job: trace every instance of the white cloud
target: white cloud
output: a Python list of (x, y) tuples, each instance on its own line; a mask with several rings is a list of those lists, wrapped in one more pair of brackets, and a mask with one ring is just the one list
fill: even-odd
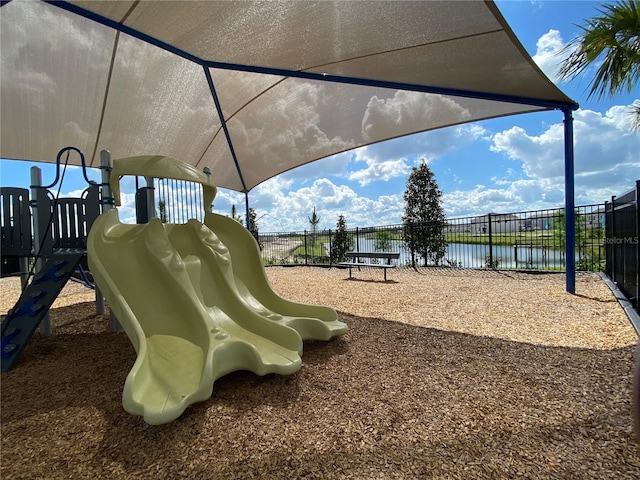
[(286, 96), (264, 108), (254, 108), (250, 114), (239, 114), (234, 117), (234, 144), (237, 152), (257, 152), (260, 158), (264, 159), (265, 166), (283, 164), (293, 158), (317, 158), (336, 151), (344, 151), (354, 147), (354, 139), (328, 134), (321, 128), (323, 105), (331, 102), (331, 89), (327, 86), (316, 82), (294, 81), (281, 85), (273, 89), (273, 99), (266, 93), (260, 101), (278, 100), (276, 93), (283, 88), (288, 88)]
[[(466, 146), (482, 149), (489, 145), (491, 151), (505, 156), (513, 162), (506, 170), (482, 180), (486, 185), (446, 192), (443, 196), (444, 211), (450, 218), (483, 214), (490, 212), (508, 212), (562, 207), (564, 202), (564, 131), (561, 123), (545, 124), (536, 134), (534, 128), (513, 127), (496, 133), (488, 133), (481, 125), (467, 125), (434, 131), (372, 145), (325, 159), (275, 177), (252, 190), (249, 195), (250, 205), (256, 210), (260, 232), (299, 231), (310, 228), (308, 219), (314, 207), (321, 219), (320, 228), (334, 228), (340, 214), (345, 215), (348, 227), (397, 224), (401, 222), (404, 204), (400, 179), (404, 180), (411, 166), (421, 157), (431, 161), (442, 158)], [(598, 203), (628, 190), (640, 170), (639, 156), (640, 134), (631, 132), (627, 106), (614, 106), (603, 113), (585, 109), (574, 112), (576, 204)], [(220, 189), (215, 202), (216, 212), (229, 215), (231, 204), (235, 203), (239, 213), (244, 217), (244, 194)], [(397, 194), (369, 196), (356, 190), (357, 186), (370, 184), (375, 180), (396, 182)], [(447, 175), (465, 175), (452, 167)]]
[(353, 226), (375, 226), (396, 224), (401, 222), (401, 217), (404, 210), (404, 201), (402, 193), (391, 195), (384, 195), (377, 198), (358, 197), (354, 200), (353, 207), (347, 216), (347, 223)]
[(383, 99), (373, 96), (369, 102), (367, 109), (362, 121), (362, 136), (367, 142), (402, 135), (405, 131), (419, 131), (425, 123), (430, 123), (427, 119), (438, 118), (436, 124), (442, 125), (459, 123), (461, 119), (470, 118), (470, 112), (459, 105), (450, 97), (438, 95), (404, 91), (397, 91), (393, 98)]
[(230, 215), (232, 205), (236, 204), (236, 207), (241, 214), (244, 214), (245, 198), (244, 194), (235, 191), (219, 188), (213, 203), (213, 209), (218, 213)]
[[(489, 140), (491, 150), (514, 161), (514, 166), (491, 178), (492, 186), (478, 185), (470, 190), (454, 190), (443, 195), (443, 204), (448, 217), (468, 216), (494, 212), (508, 212), (562, 207), (564, 203), (564, 132), (562, 124), (548, 124), (539, 134), (532, 134), (518, 126), (490, 135), (480, 126), (464, 126), (431, 132), (362, 148), (352, 153), (352, 166), (362, 163), (367, 167), (352, 171), (349, 179), (365, 185), (376, 179), (383, 180), (406, 176), (411, 164), (420, 157), (441, 158), (457, 148), (474, 140)], [(401, 186), (397, 194), (372, 198), (361, 196), (350, 187), (336, 185), (327, 178), (317, 177), (312, 184), (299, 187), (280, 176), (255, 190), (261, 194), (252, 197), (251, 202), (264, 211), (277, 212), (278, 223), (267, 217), (263, 218), (262, 231), (301, 230), (308, 227), (308, 217), (315, 206), (321, 218), (322, 228), (333, 228), (339, 214), (344, 214), (350, 226), (395, 224), (400, 222), (404, 208)], [(630, 131), (630, 121), (625, 106), (616, 106), (603, 113), (580, 109), (574, 113), (576, 204), (599, 203), (630, 188), (630, 179), (637, 177), (640, 165), (637, 155), (640, 135)]]
[[(320, 228), (334, 228), (340, 214), (345, 215), (348, 227), (400, 224), (404, 206), (400, 178), (406, 179), (407, 170), (418, 158), (440, 159), (465, 145), (481, 146), (487, 139), (491, 150), (510, 159), (514, 163), (502, 172), (482, 180), (486, 184), (467, 189), (456, 187), (443, 195), (443, 205), (449, 218), (484, 214), (488, 212), (509, 212), (562, 207), (564, 202), (564, 141), (562, 124), (546, 124), (536, 135), (531, 128), (514, 127), (491, 134), (479, 126), (462, 126), (421, 134), (363, 148), (302, 167), (303, 172), (294, 171), (275, 177), (252, 190), (249, 195), (250, 205), (256, 210), (260, 232), (299, 231), (310, 228), (308, 219), (314, 207), (321, 219)], [(614, 195), (620, 195), (631, 187), (640, 170), (639, 156), (640, 134), (631, 132), (626, 106), (615, 106), (603, 113), (584, 109), (574, 112), (576, 205), (600, 203)], [(395, 175), (397, 194), (368, 196), (356, 190), (358, 183), (350, 186), (349, 181), (366, 184), (374, 179), (392, 181)], [(244, 195), (220, 188), (215, 203), (215, 211), (228, 216), (233, 202), (240, 213), (244, 217)], [(133, 217), (132, 203), (126, 203), (121, 217)], [(451, 166), (446, 174), (465, 175)], [(353, 172), (350, 180), (346, 178), (349, 167)], [(345, 177), (344, 183), (335, 179)]]
[(362, 187), (375, 180), (382, 180), (386, 181), (399, 176), (406, 176), (410, 171), (410, 167), (404, 159), (400, 159), (387, 161), (377, 162), (370, 159), (366, 159), (368, 166), (366, 169), (360, 170), (353, 172), (349, 175), (349, 180), (358, 181)]
[[(377, 198), (370, 198), (359, 195), (348, 185), (338, 185), (326, 178), (318, 178), (309, 185), (296, 188), (290, 183), (282, 181), (277, 177), (254, 189), (250, 195), (251, 207), (255, 209), (260, 232), (301, 231), (309, 228), (309, 218), (314, 207), (320, 218), (319, 228), (335, 228), (339, 215), (344, 215), (348, 226), (360, 226), (383, 225), (399, 223), (404, 206), (402, 194), (392, 195), (382, 195)], [(216, 202), (216, 213), (229, 215), (230, 208), (218, 208), (222, 203)], [(220, 190), (227, 200), (231, 192)], [(244, 216), (244, 203), (242, 209), (238, 212)]]
[(395, 178), (408, 176), (411, 166), (417, 164), (419, 159), (425, 159), (428, 163), (485, 136), (487, 132), (482, 126), (475, 124), (470, 124), (441, 129), (395, 139), (355, 149), (355, 161), (364, 163), (368, 166), (363, 169), (352, 171), (348, 178), (359, 182), (362, 187), (374, 181), (388, 181)]
[[(490, 149), (495, 152), (501, 152), (511, 159), (519, 163), (528, 179), (512, 182), (509, 174), (502, 178), (495, 176), (492, 180), (496, 186), (507, 188), (497, 189), (500, 193), (490, 189), (478, 188), (469, 192), (456, 192), (444, 198), (456, 206), (455, 211), (473, 211), (484, 202), (492, 211), (562, 207), (564, 200), (564, 130), (562, 124), (552, 124), (538, 135), (531, 135), (521, 127), (514, 127), (495, 134)], [(628, 106), (615, 106), (603, 113), (581, 109), (574, 112), (574, 146), (575, 198), (576, 204), (595, 204), (628, 190), (640, 171), (640, 133), (631, 131), (631, 119), (628, 113)], [(503, 195), (502, 201), (498, 196)]]
[(538, 136), (531, 136), (521, 127), (515, 126), (505, 131), (494, 134), (493, 143), (490, 148), (491, 151), (505, 153), (507, 157), (513, 160), (523, 161), (523, 169), (528, 176), (541, 178), (562, 175), (564, 162), (564, 133), (562, 125), (556, 124)]
[(558, 30), (551, 29), (539, 38), (536, 44), (536, 53), (531, 57), (534, 61), (543, 72), (553, 81), (558, 84), (570, 82), (576, 86), (581, 83), (584, 83), (585, 87), (590, 83), (593, 77), (593, 73), (601, 63), (600, 59), (588, 66), (577, 77), (564, 80), (558, 73), (560, 68), (569, 56), (574, 52), (576, 47), (568, 49), (568, 42), (565, 42), (561, 34)]
[(81, 198), (84, 192), (84, 189), (76, 189), (78, 190), (73, 190), (59, 196), (62, 198)]
[(495, 175), (491, 177), (491, 181), (498, 186), (511, 184), (514, 180), (516, 176), (516, 171), (512, 168), (507, 168), (504, 175), (501, 177)]
[(509, 211), (513, 209), (515, 197), (512, 191), (505, 189), (487, 189), (484, 185), (479, 185), (471, 190), (457, 190), (450, 193), (445, 193), (442, 198), (444, 210), (447, 217), (457, 217), (474, 215), (486, 213), (490, 211), (499, 212), (504, 211), (504, 206), (509, 205)]
[(568, 52), (561, 53), (565, 45), (559, 31), (551, 29), (541, 37), (538, 40), (536, 44), (537, 49), (532, 58), (539, 67), (547, 76), (555, 81), (558, 81), (558, 69), (563, 60), (568, 56)]
[(288, 181), (299, 180), (306, 181), (324, 176), (328, 176), (347, 177), (347, 166), (353, 156), (353, 152), (349, 151), (319, 160), (296, 168), (276, 177)]
[(355, 192), (349, 187), (336, 185), (326, 178), (317, 179), (310, 187), (304, 187), (298, 190), (289, 193), (290, 198), (297, 200), (297, 204), (310, 211), (316, 205), (321, 205), (330, 208), (346, 208), (349, 204), (356, 196)]
[(443, 206), (447, 217), (459, 217), (481, 215), (489, 212), (504, 213), (539, 209), (554, 208), (561, 206), (564, 197), (563, 189), (559, 189), (556, 182), (546, 179), (537, 180), (527, 179), (501, 183), (500, 187), (504, 186), (507, 188), (488, 188), (483, 185), (478, 185), (471, 190), (457, 190), (453, 192), (443, 194)]
[(135, 193), (129, 193), (121, 192), (121, 206), (117, 207), (119, 216), (120, 222), (130, 224), (136, 224)]
[[(640, 168), (640, 159), (637, 154), (640, 149), (640, 133), (631, 131), (631, 122), (627, 106), (615, 106), (603, 114), (589, 110), (579, 110), (574, 113), (574, 161), (576, 189), (588, 190), (592, 188), (612, 187), (618, 190), (626, 188), (625, 184), (636, 175)], [(514, 127), (494, 135), (491, 151), (504, 153), (508, 158), (520, 162), (526, 175), (533, 179), (553, 179), (559, 184), (563, 184), (564, 172), (564, 130), (562, 124), (553, 124), (539, 135), (530, 135), (520, 127)]]

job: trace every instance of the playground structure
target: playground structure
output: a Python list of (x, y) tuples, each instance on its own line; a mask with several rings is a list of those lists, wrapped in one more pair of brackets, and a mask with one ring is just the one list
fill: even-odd
[[(51, 185), (41, 186), (41, 174), (38, 167), (32, 167), (31, 175), (33, 203), (29, 202), (29, 190), (22, 188), (2, 187), (0, 191), (2, 206), (2, 256), (3, 270), (15, 270), (16, 265), (22, 281), (23, 290), (15, 306), (10, 310), (2, 323), (0, 355), (2, 372), (7, 372), (12, 368), (38, 326), (43, 334), (51, 334), (51, 329), (48, 311), (64, 286), (77, 269), (82, 269), (81, 263), (86, 255), (86, 238), (93, 223), (100, 213), (100, 185), (87, 180), (83, 154), (71, 146), (59, 151), (57, 159), (56, 178)], [(80, 198), (57, 198), (48, 189), (58, 184), (60, 173), (60, 160), (63, 154), (75, 151), (81, 155), (83, 172), (89, 185)], [(29, 268), (29, 259), (33, 259), (33, 268)], [(105, 307), (98, 304), (97, 308), (99, 312)], [(33, 207), (33, 221), (29, 207)]]
[[(332, 308), (290, 302), (276, 294), (270, 287), (261, 262), (257, 244), (249, 232), (235, 220), (208, 211), (217, 191), (206, 175), (186, 164), (167, 157), (136, 157), (113, 161), (109, 185), (103, 180), (101, 197), (97, 185), (90, 185), (89, 193), (75, 209), (63, 209), (66, 213), (91, 212), (80, 222), (57, 214), (59, 224), (76, 226), (77, 236), (66, 243), (52, 235), (51, 252), (2, 324), (2, 371), (12, 368), (22, 350), (75, 268), (86, 253), (99, 298), (103, 295), (134, 346), (138, 357), (126, 380), (123, 392), (123, 406), (129, 413), (142, 415), (149, 424), (166, 423), (179, 417), (190, 404), (210, 398), (216, 378), (236, 370), (249, 370), (261, 376), (268, 373), (291, 374), (301, 367), (302, 340), (310, 339), (327, 340), (349, 330)], [(129, 225), (120, 223), (117, 210), (111, 208), (111, 189), (116, 205), (120, 205), (120, 178), (125, 175), (140, 175), (187, 180), (201, 185), (203, 193), (204, 223), (191, 218), (184, 224), (166, 224), (152, 217), (147, 223)], [(6, 222), (3, 213), (3, 242), (5, 227), (13, 232), (10, 238), (27, 238), (25, 231), (15, 233), (20, 224)], [(7, 192), (14, 205), (10, 210), (26, 205), (24, 192)], [(105, 213), (97, 215), (101, 203)], [(58, 226), (47, 231), (57, 232)]]

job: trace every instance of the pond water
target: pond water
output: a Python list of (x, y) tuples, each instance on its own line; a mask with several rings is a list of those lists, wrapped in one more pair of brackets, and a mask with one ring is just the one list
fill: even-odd
[[(564, 268), (564, 252), (547, 248), (534, 247), (521, 245), (517, 247), (504, 245), (493, 245), (492, 250), (492, 258), (495, 268), (515, 268), (558, 269)], [(489, 265), (489, 245), (483, 244), (450, 243), (446, 250), (444, 264), (466, 268), (483, 268)], [(406, 265), (411, 263), (411, 251), (404, 246), (403, 241), (392, 240), (389, 251), (400, 253), (399, 265)], [(360, 238), (358, 243), (357, 250), (362, 251), (375, 251), (374, 244), (374, 239)], [(416, 258), (416, 263), (421, 264), (421, 259)], [(330, 245), (326, 244), (327, 250)]]

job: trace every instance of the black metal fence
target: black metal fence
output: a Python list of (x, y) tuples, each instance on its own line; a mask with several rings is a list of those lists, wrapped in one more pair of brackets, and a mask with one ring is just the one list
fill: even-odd
[[(400, 253), (398, 265), (415, 267), (435, 265), (462, 268), (514, 269), (530, 270), (561, 271), (565, 269), (564, 209), (550, 209), (502, 214), (492, 213), (480, 216), (449, 219), (436, 229), (446, 245), (443, 257), (436, 261), (419, 254), (419, 249), (409, 247), (416, 244), (415, 232), (426, 230), (424, 225), (416, 224), (406, 227), (401, 224), (385, 226), (347, 229), (349, 248), (358, 251), (384, 251)], [(336, 230), (327, 230), (272, 233), (259, 234), (264, 265), (331, 265), (336, 259), (332, 252)], [(602, 271), (605, 266), (605, 204), (597, 204), (576, 207), (576, 266), (577, 270)], [(434, 232), (433, 226), (429, 225), (427, 229)]]
[[(352, 228), (346, 231), (349, 250), (399, 253), (398, 265), (411, 267), (434, 266), (461, 268), (510, 269), (540, 271), (564, 271), (566, 267), (564, 208), (506, 213), (492, 213), (471, 217), (452, 218), (439, 225), (418, 224)], [(606, 266), (610, 277), (622, 285), (625, 292), (637, 301), (638, 280), (637, 251), (630, 242), (637, 238), (637, 225), (629, 230), (627, 217), (634, 215), (627, 212), (631, 197), (638, 199), (635, 190), (611, 201), (614, 211), (607, 217), (604, 204), (583, 205), (575, 209), (576, 248), (575, 253), (576, 269), (584, 271), (604, 271)], [(263, 264), (268, 265), (331, 265), (347, 259), (336, 254), (336, 230), (328, 230), (263, 233), (259, 235)], [(155, 208), (153, 214), (171, 223), (180, 223), (189, 218), (202, 219), (202, 193), (200, 187), (187, 182), (155, 179)], [(424, 242), (425, 232), (439, 237), (442, 255), (431, 256), (419, 247)], [(138, 190), (137, 196), (138, 216), (146, 217), (147, 187)], [(617, 233), (609, 233), (605, 240), (605, 221), (608, 217), (607, 230), (615, 224)], [(619, 238), (625, 238), (627, 243), (620, 243)]]
[(629, 300), (637, 311), (639, 310), (640, 282), (639, 260), (640, 256), (640, 244), (639, 240), (640, 210), (638, 206), (638, 200), (640, 196), (640, 179), (636, 183), (635, 188), (617, 197), (612, 197), (611, 202), (605, 203), (606, 219), (606, 273), (612, 281), (614, 281)]

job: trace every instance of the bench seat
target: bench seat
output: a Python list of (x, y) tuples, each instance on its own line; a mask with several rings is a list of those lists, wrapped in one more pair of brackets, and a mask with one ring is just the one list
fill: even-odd
[[(386, 275), (387, 269), (396, 267), (396, 265), (390, 263), (391, 259), (399, 259), (399, 253), (377, 252), (348, 252), (346, 256), (352, 257), (352, 262), (341, 262), (336, 265), (347, 267), (349, 268), (349, 278), (352, 278), (352, 268), (356, 267), (379, 268), (383, 269), (384, 273), (384, 281), (388, 280)], [(359, 262), (358, 258), (368, 258), (372, 259), (375, 258), (386, 259), (388, 263), (375, 263)]]

